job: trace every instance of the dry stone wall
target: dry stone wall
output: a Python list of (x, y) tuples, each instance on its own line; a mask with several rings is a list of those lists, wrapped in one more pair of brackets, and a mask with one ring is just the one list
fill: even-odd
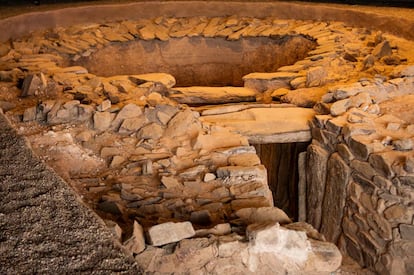
[(312, 123), (312, 144), (307, 149), (307, 220), (329, 240), (338, 244), (340, 248), (364, 266), (368, 266), (382, 274), (410, 274), (413, 270), (413, 258), (411, 250), (413, 244), (413, 177), (412, 160), (414, 153), (412, 108), (414, 85), (412, 67), (396, 67), (389, 81), (377, 78), (371, 81), (363, 80), (351, 85), (332, 88), (324, 97), (324, 103), (330, 104), (330, 114), (316, 115)]
[[(249, 141), (313, 141), (307, 153), (307, 220), (330, 241), (338, 243), (343, 251), (363, 265), (380, 271), (409, 273), (412, 269), (412, 238), (413, 118), (408, 107), (394, 112), (394, 103), (412, 102), (413, 72), (409, 41), (359, 28), (347, 27), (343, 23), (253, 18), (231, 17), (163, 18), (82, 25), (37, 32), (27, 37), (0, 44), (0, 70), (1, 90), (0, 107), (32, 144), (33, 150), (73, 186), (85, 201), (104, 218), (116, 237), (135, 257), (142, 268), (151, 272), (184, 272), (225, 273), (236, 265), (242, 273), (265, 273), (273, 270), (317, 272), (331, 272), (337, 269), (341, 260), (338, 250), (308, 224), (294, 223), (278, 208), (273, 207), (272, 196), (268, 186), (266, 172)], [(102, 77), (91, 74), (85, 67), (69, 65), (78, 60), (92, 55), (96, 50), (112, 43), (157, 39), (163, 41), (195, 36), (220, 37), (231, 40), (255, 36), (281, 36), (290, 34), (316, 39), (318, 46), (302, 60), (269, 73), (255, 72), (244, 76), (244, 87), (176, 88), (174, 76), (163, 73)], [(234, 96), (260, 102), (236, 108), (192, 108), (182, 104), (192, 96), (203, 104), (235, 101)], [(277, 126), (254, 128), (280, 113), (295, 117), (296, 126), (272, 123)], [(234, 124), (228, 117), (240, 117), (240, 112), (249, 117), (249, 123)], [(306, 121), (314, 117), (312, 126), (306, 125)], [(287, 104), (268, 104), (276, 100)]]

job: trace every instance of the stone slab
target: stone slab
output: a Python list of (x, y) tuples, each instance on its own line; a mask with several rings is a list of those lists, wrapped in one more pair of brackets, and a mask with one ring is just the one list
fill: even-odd
[(187, 104), (221, 104), (226, 103), (249, 102), (254, 102), (256, 99), (256, 92), (252, 89), (241, 87), (212, 87), (194, 86), (192, 87), (176, 88), (171, 91), (172, 93), (169, 97), (180, 103)]
[(159, 224), (152, 227), (148, 230), (149, 237), (152, 245), (157, 246), (161, 246), (170, 243), (177, 242), (184, 239), (189, 238), (195, 235), (195, 232), (191, 223), (189, 222), (182, 222), (178, 223), (168, 222), (167, 223)]
[(311, 136), (309, 123), (316, 113), (311, 109), (293, 107), (289, 108), (257, 108), (249, 109), (237, 112), (219, 115), (204, 116), (200, 118), (202, 121), (230, 128), (238, 133), (248, 137), (249, 142), (254, 143), (275, 143), (298, 142), (305, 142), (310, 140)]

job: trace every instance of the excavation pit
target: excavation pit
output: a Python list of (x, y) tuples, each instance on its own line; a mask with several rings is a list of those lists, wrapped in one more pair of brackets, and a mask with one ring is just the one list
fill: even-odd
[(81, 57), (71, 64), (84, 66), (91, 73), (102, 76), (141, 74), (160, 72), (168, 73), (175, 77), (177, 87), (198, 86), (243, 86), (243, 76), (253, 72), (275, 72), (280, 67), (293, 64), (307, 56), (307, 52), (317, 47), (314, 39), (301, 35), (275, 35), (268, 37), (246, 37), (230, 41), (224, 37), (203, 37), (197, 36), (178, 38), (171, 38), (166, 41), (155, 39), (148, 41), (139, 39), (135, 41), (123, 43), (114, 43), (96, 51), (87, 57)]
[[(96, 19), (97, 24), (73, 15), (73, 10), (46, 14), (56, 20), (36, 20), (45, 24), (60, 22), (67, 26), (11, 40), (1, 45), (1, 91), (0, 106), (18, 133), (25, 136), (40, 159), (54, 169), (67, 182), (62, 182), (35, 157), (31, 155), (22, 138), (10, 131), (6, 118), (2, 116), (4, 150), (0, 156), (5, 165), (16, 163), (13, 150), (26, 159), (19, 169), (3, 169), (0, 176), (8, 185), (0, 190), (4, 195), (6, 224), (4, 232), (13, 233), (14, 239), (0, 238), (6, 247), (16, 247), (23, 252), (34, 248), (40, 260), (47, 244), (58, 255), (67, 256), (59, 242), (54, 241), (61, 233), (58, 226), (49, 226), (44, 231), (38, 224), (66, 217), (73, 229), (62, 234), (75, 246), (87, 240), (78, 227), (87, 226), (105, 231), (102, 218), (143, 270), (150, 272), (168, 271), (221, 273), (231, 262), (231, 269), (243, 273), (282, 270), (278, 253), (270, 260), (263, 257), (261, 247), (271, 245), (268, 239), (261, 244), (260, 234), (267, 232), (271, 237), (286, 233), (291, 237), (302, 240), (294, 251), (290, 241), (285, 248), (273, 247), (288, 258), (294, 273), (300, 265), (303, 272), (333, 272), (339, 267), (341, 256), (335, 245), (322, 242), (324, 238), (308, 224), (292, 222), (280, 209), (273, 207), (275, 197), (282, 197), (289, 216), (309, 223), (364, 267), (382, 272), (398, 265), (402, 274), (411, 268), (412, 258), (409, 253), (395, 257), (392, 251), (404, 251), (412, 233), (412, 178), (413, 126), (409, 107), (413, 99), (412, 42), (375, 30), (377, 15), (365, 14), (363, 20), (358, 20), (358, 13), (324, 8), (323, 21), (289, 20), (283, 18), (258, 18), (274, 11), (284, 11), (286, 3), (278, 2), (277, 9), (260, 9), (269, 4), (256, 2), (257, 9), (248, 9), (251, 17), (223, 16), (224, 10), (197, 9), (219, 17), (197, 17), (196, 9), (189, 9), (194, 17), (186, 18), (185, 9), (166, 9), (165, 16), (133, 21), (131, 17), (139, 17), (134, 3), (126, 7), (125, 21)], [(280, 46), (293, 60), (270, 69), (238, 70), (243, 64), (221, 64), (219, 68), (207, 67), (196, 70), (205, 59), (181, 66), (191, 68), (198, 76), (179, 79), (189, 72), (175, 66), (168, 68), (162, 63), (147, 71), (136, 71), (130, 67), (146, 53), (154, 60), (165, 50), (181, 55), (188, 48), (199, 58), (205, 58), (196, 48), (213, 53), (214, 61), (243, 59), (242, 51), (246, 46)], [(76, 266), (65, 265), (69, 271), (92, 270), (99, 267), (96, 250), (103, 246), (96, 244), (88, 255), (86, 264), (73, 251), (69, 258)], [(117, 7), (84, 9), (80, 14), (98, 16), (119, 16)], [(72, 202), (80, 198), (101, 217), (89, 215), (94, 224), (84, 222), (82, 212)], [(221, 23), (216, 25), (226, 36), (209, 37), (202, 27), (203, 20)], [(253, 253), (266, 265), (245, 267), (238, 259)], [(168, 23), (169, 34), (159, 41), (156, 30), (148, 38), (143, 30), (164, 27)], [(299, 38), (310, 45), (297, 60), (293, 41)], [(314, 8), (308, 7), (292, 13), (292, 17), (315, 16)], [(384, 27), (388, 15), (380, 19), (383, 29), (391, 30), (400, 23), (410, 29), (403, 19)], [(274, 177), (283, 177), (289, 186), (282, 192)], [(155, 261), (160, 265), (145, 265), (154, 251), (160, 252)], [(25, 174), (28, 162), (41, 179)], [(17, 266), (24, 272), (24, 265), (2, 265), (7, 273)], [(259, 229), (253, 224), (271, 222), (275, 226)], [(115, 60), (115, 66), (128, 71), (111, 71), (110, 57)], [(270, 48), (250, 55), (269, 57)], [(248, 98), (256, 103), (242, 103), (234, 95)], [(224, 49), (225, 56), (213, 51), (217, 45)], [(68, 19), (89, 23), (71, 26)], [(273, 173), (272, 162), (279, 162), (278, 173)], [(243, 33), (235, 42), (230, 36), (239, 31)], [(202, 107), (188, 107), (195, 98)], [(236, 2), (242, 15), (246, 3)], [(214, 69), (226, 78), (213, 78)], [(162, 9), (138, 10), (144, 13), (158, 12)], [(300, 158), (300, 171), (283, 167), (295, 167)], [(79, 194), (71, 196), (67, 183)], [(48, 197), (48, 187), (59, 193)], [(32, 230), (10, 230), (11, 225)], [(233, 24), (245, 26), (242, 30), (232, 29)], [(358, 27), (369, 19), (368, 29)], [(27, 192), (20, 196), (18, 191), (28, 186)], [(47, 268), (61, 271), (61, 264)], [(16, 251), (16, 259), (27, 260)], [(298, 209), (290, 203), (299, 199)], [(348, 22), (331, 22), (334, 17)], [(44, 200), (41, 207), (32, 200)], [(19, 32), (19, 28), (10, 28), (10, 33)], [(151, 59), (140, 67), (150, 67)], [(14, 176), (24, 181), (10, 182)], [(14, 213), (21, 219), (7, 218)], [(53, 237), (38, 237), (51, 232)], [(258, 258), (251, 258), (248, 263), (256, 263)], [(31, 241), (12, 242), (20, 238)], [(26, 151), (15, 150), (16, 144)], [(36, 220), (34, 212), (42, 213)], [(179, 241), (175, 234), (182, 233)], [(290, 197), (286, 205), (286, 192)]]

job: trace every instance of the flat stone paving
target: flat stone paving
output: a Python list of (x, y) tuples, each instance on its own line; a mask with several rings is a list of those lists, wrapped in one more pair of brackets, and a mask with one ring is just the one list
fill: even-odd
[(103, 223), (95, 214), (78, 200), (75, 194), (66, 183), (36, 157), (35, 157), (23, 138), (16, 133), (2, 113), (0, 113), (0, 274), (70, 274), (77, 273), (100, 274), (139, 274), (139, 270), (134, 262), (133, 258), (129, 258), (113, 240), (112, 236)]

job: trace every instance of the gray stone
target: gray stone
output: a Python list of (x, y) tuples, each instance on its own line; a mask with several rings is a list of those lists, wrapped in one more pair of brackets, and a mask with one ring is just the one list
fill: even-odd
[(157, 116), (158, 120), (164, 125), (167, 125), (171, 118), (179, 111), (177, 107), (169, 105), (158, 105), (156, 106)]
[(339, 237), (341, 230), (341, 223), (345, 206), (347, 185), (348, 185), (350, 174), (350, 169), (338, 154), (336, 153), (329, 158), (327, 168), (327, 176), (325, 194), (326, 194), (323, 200), (322, 207), (321, 233), (325, 235), (328, 241), (336, 243)]
[(148, 229), (148, 233), (151, 244), (155, 246), (161, 246), (170, 243), (177, 242), (184, 239), (193, 237), (195, 234), (192, 224), (189, 222), (182, 222), (178, 223), (169, 222), (161, 224), (155, 225)]
[(26, 77), (23, 82), (22, 89), (21, 97), (24, 97), (36, 95), (43, 89), (44, 89), (42, 80), (39, 76), (31, 74)]
[(354, 156), (350, 150), (349, 147), (344, 144), (338, 144), (336, 147), (337, 151), (345, 162), (347, 162), (349, 164), (354, 158)]
[(369, 162), (373, 168), (375, 168), (379, 175), (385, 176), (386, 177), (390, 179), (395, 175), (395, 173), (392, 168), (392, 166), (394, 162), (399, 156), (398, 151), (389, 151), (391, 152), (377, 153), (371, 154), (369, 158)]
[(97, 110), (101, 112), (109, 110), (111, 107), (111, 101), (109, 100), (104, 100), (102, 103), (97, 106)]
[(314, 67), (307, 70), (306, 77), (306, 87), (314, 87), (321, 86), (325, 84), (325, 80), (328, 74), (325, 68), (320, 66), (318, 67)]
[(164, 130), (161, 126), (155, 123), (151, 123), (151, 124), (145, 126), (140, 129), (137, 134), (137, 137), (141, 139), (150, 139), (157, 140), (161, 138), (163, 136)]
[(373, 139), (368, 136), (360, 135), (356, 136), (351, 136), (349, 140), (349, 147), (354, 155), (358, 158), (362, 160), (367, 160), (370, 155), (376, 153), (383, 151), (385, 148), (383, 144), (381, 142), (377, 141), (373, 141), (371, 140)]
[(33, 106), (33, 107), (28, 108), (24, 111), (23, 118), (23, 122), (35, 121), (34, 120), (36, 119), (37, 111), (37, 106)]
[(414, 241), (414, 225), (402, 224), (399, 225), (399, 229), (402, 239), (405, 240)]
[(111, 124), (111, 129), (116, 130), (118, 130), (124, 120), (130, 118), (135, 118), (140, 117), (143, 113), (140, 107), (134, 104), (130, 103), (130, 104), (125, 105), (119, 112)]
[(109, 129), (110, 126), (113, 119), (114, 115), (108, 112), (95, 112), (94, 116), (93, 117), (94, 125), (94, 129), (98, 131), (104, 131), (108, 129)]
[(348, 99), (343, 99), (335, 102), (331, 105), (331, 109), (330, 110), (332, 115), (334, 116), (338, 116), (344, 114), (351, 106), (352, 108), (352, 103), (351, 99), (347, 98)]
[(190, 137), (194, 137), (201, 129), (200, 123), (197, 119), (198, 116), (188, 108), (176, 114), (168, 123), (165, 133), (166, 136), (173, 138), (181, 136), (186, 135)]
[(118, 132), (121, 134), (130, 134), (136, 132), (144, 126), (147, 122), (147, 121), (146, 117), (142, 116), (138, 117), (130, 118), (125, 118), (119, 128)]
[(126, 241), (124, 243), (125, 248), (132, 253), (137, 254), (141, 253), (145, 248), (145, 241), (144, 232), (142, 226), (136, 221), (134, 221), (133, 228), (133, 232), (131, 237)]
[(306, 204), (307, 214), (307, 221), (312, 225), (318, 230), (319, 230), (321, 223), (322, 208), (322, 204), (325, 193), (324, 193), (326, 181), (327, 170), (327, 166), (329, 154), (327, 151), (320, 147), (315, 145), (309, 145), (307, 152), (307, 171), (306, 175), (307, 181), (307, 194), (306, 196), (307, 200)]
[(408, 151), (413, 150), (414, 146), (414, 143), (412, 139), (406, 138), (408, 139), (404, 139), (394, 140), (392, 143), (395, 149), (399, 151)]
[(305, 152), (301, 152), (298, 156), (298, 172), (299, 176), (298, 185), (298, 220), (299, 222), (306, 221), (306, 189), (306, 165), (307, 153)]
[(91, 120), (92, 117), (94, 113), (94, 107), (89, 105), (80, 104), (76, 107), (78, 108), (78, 113), (77, 120), (81, 122), (85, 122)]
[(378, 59), (383, 58), (381, 57), (387, 56), (392, 54), (392, 50), (390, 44), (387, 40), (385, 40), (379, 44), (373, 49), (372, 54), (374, 56)]

